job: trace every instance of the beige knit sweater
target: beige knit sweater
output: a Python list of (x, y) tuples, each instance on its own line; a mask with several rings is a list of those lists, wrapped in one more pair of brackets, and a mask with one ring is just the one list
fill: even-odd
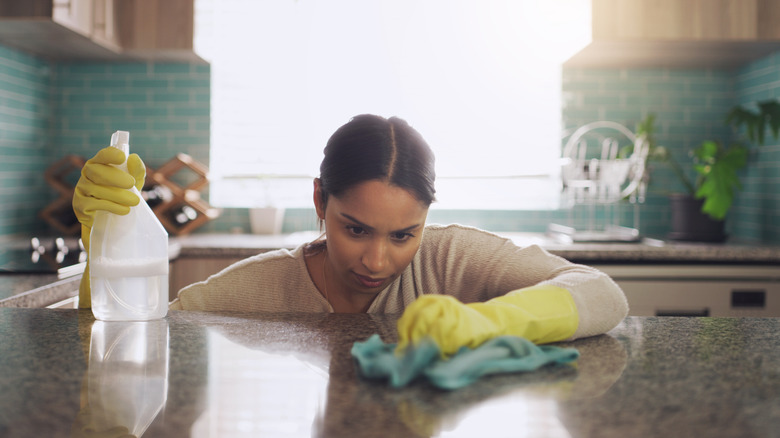
[[(541, 283), (551, 284), (567, 289), (572, 295), (579, 314), (579, 325), (573, 339), (604, 333), (612, 329), (627, 315), (628, 305), (622, 290), (605, 274), (592, 268), (571, 263), (536, 246), (518, 247), (510, 240), (485, 231), (458, 225), (429, 225), (425, 229), (420, 249), (410, 264), (398, 278), (379, 294), (368, 309), (368, 313), (402, 313), (405, 307), (422, 294), (449, 294), (464, 302), (484, 301), (517, 289)], [(169, 307), (175, 310), (274, 312), (333, 312), (332, 308), (315, 286), (306, 268), (303, 245), (293, 250), (278, 250), (257, 255), (238, 262), (205, 280), (183, 288)]]

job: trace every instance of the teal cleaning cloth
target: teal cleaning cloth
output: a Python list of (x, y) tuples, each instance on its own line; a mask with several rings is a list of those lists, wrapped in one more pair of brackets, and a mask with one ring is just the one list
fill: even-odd
[(402, 387), (419, 377), (425, 378), (435, 386), (443, 389), (452, 390), (468, 386), (483, 376), (493, 374), (533, 371), (547, 364), (564, 364), (577, 360), (579, 353), (575, 348), (564, 348), (553, 346), (538, 346), (526, 339), (513, 336), (502, 336), (494, 338), (473, 349), (463, 347), (449, 359), (443, 359), (437, 344), (431, 340), (424, 340), (415, 346), (407, 348), (403, 354), (395, 355), (396, 344), (385, 344), (378, 335), (374, 334), (364, 342), (356, 342), (351, 349), (351, 355), (356, 359), (361, 376), (374, 379), (387, 379), (392, 387)]

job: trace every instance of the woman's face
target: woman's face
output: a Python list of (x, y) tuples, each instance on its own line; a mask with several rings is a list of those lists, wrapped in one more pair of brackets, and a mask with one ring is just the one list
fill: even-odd
[(319, 217), (325, 219), (328, 259), (328, 279), (337, 280), (339, 289), (346, 294), (366, 294), (375, 295), (388, 286), (409, 264), (419, 248), (428, 211), (428, 207), (406, 190), (378, 180), (370, 180), (357, 185), (339, 197), (330, 196), (326, 206), (319, 202), (319, 184), (316, 185), (315, 204)]

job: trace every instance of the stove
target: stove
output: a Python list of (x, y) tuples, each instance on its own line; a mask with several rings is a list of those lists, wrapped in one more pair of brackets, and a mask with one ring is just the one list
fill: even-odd
[(53, 237), (43, 238), (33, 237), (29, 241), (12, 244), (0, 249), (0, 274), (20, 273), (31, 274), (39, 273), (48, 274), (57, 274), (62, 278), (82, 273), (86, 264), (87, 254), (78, 238), (72, 237), (67, 238), (59, 237)]

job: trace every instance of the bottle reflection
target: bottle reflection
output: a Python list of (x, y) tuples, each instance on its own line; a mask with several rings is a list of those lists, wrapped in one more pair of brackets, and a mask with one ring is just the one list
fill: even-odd
[(169, 347), (169, 336), (167, 320), (143, 321), (141, 322), (113, 322), (95, 321), (92, 327), (87, 378), (86, 405), (79, 414), (76, 436), (122, 437), (131, 436), (140, 437), (158, 415), (166, 403), (168, 387)]

